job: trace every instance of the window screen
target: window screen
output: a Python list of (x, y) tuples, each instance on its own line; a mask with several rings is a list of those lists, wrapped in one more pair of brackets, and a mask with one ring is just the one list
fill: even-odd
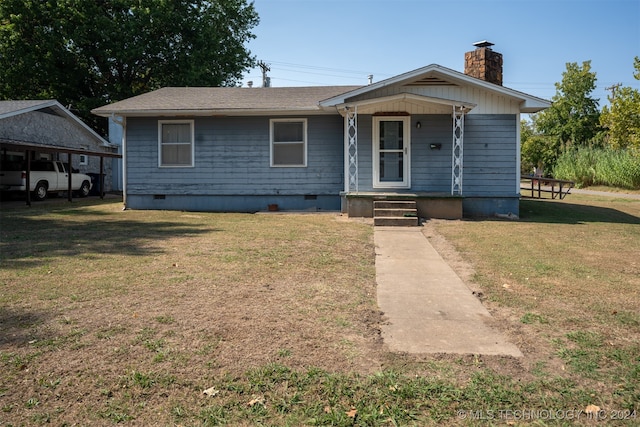
[(160, 166), (192, 166), (193, 162), (192, 155), (193, 151), (192, 130), (193, 122), (160, 122)]
[(297, 167), (306, 166), (306, 120), (272, 120), (272, 131), (271, 166), (278, 167)]

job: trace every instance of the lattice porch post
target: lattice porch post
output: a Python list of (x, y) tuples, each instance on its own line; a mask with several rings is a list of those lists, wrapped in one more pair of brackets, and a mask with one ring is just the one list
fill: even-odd
[(452, 178), (451, 195), (462, 195), (463, 187), (463, 145), (464, 123), (464, 112), (463, 108), (454, 106), (452, 115), (453, 119), (453, 135), (452, 158)]
[(358, 191), (358, 167), (357, 144), (357, 105), (352, 109), (347, 106), (345, 119), (346, 123), (345, 132), (345, 174), (346, 182), (345, 189), (347, 192)]

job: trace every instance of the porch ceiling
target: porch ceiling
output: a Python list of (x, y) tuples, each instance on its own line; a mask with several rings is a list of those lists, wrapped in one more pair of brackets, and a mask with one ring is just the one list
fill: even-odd
[(405, 112), (411, 114), (451, 114), (453, 106), (464, 109), (465, 113), (477, 106), (473, 103), (425, 96), (408, 93), (402, 93), (396, 95), (362, 100), (344, 103), (336, 106), (341, 115), (345, 115), (347, 110), (357, 106), (358, 114), (372, 114), (384, 112)]

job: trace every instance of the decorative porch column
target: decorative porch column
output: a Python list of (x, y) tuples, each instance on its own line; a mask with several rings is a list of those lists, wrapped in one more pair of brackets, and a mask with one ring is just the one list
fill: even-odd
[(345, 131), (345, 192), (358, 191), (358, 169), (357, 146), (357, 105), (351, 108), (346, 106), (345, 124), (346, 122)]
[(463, 145), (464, 123), (464, 109), (461, 107), (453, 106), (453, 135), (452, 158), (452, 180), (451, 195), (462, 195), (463, 171)]

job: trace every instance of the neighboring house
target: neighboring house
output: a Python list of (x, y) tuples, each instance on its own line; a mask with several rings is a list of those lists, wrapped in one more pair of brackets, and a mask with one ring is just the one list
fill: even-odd
[(117, 147), (109, 143), (56, 100), (24, 100), (22, 101), (0, 101), (0, 156), (1, 164), (12, 163), (23, 163), (28, 154), (31, 160), (61, 160), (67, 163), (70, 154), (72, 168), (82, 173), (99, 174), (101, 163), (105, 180), (105, 191), (110, 191), (111, 187), (112, 163)]
[(520, 114), (539, 111), (550, 106), (550, 102), (502, 86), (502, 57), (485, 42), (476, 44), (477, 49), (466, 54), (465, 74), (437, 65), (430, 65), (377, 83), (355, 87), (165, 88), (95, 109), (92, 113), (105, 117), (121, 117), (125, 128), (123, 139), (124, 171), (123, 187), (126, 207), (137, 209), (162, 209), (216, 211), (260, 211), (273, 204), (284, 210), (341, 210), (353, 216), (372, 216), (372, 200), (380, 198), (410, 198), (418, 200), (419, 216), (430, 217), (491, 216), (497, 214), (519, 214), (520, 148)]

